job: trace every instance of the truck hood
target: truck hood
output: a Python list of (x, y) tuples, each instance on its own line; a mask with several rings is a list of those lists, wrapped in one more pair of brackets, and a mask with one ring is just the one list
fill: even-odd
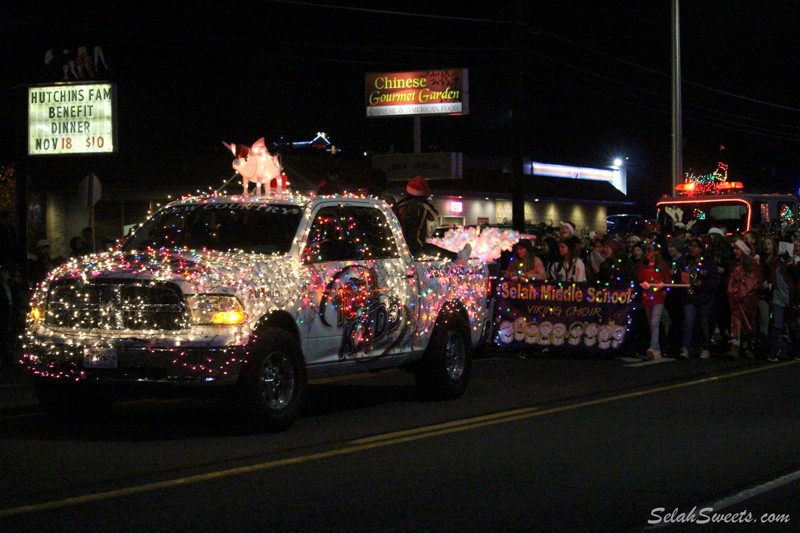
[(279, 298), (300, 274), (299, 261), (291, 259), (285, 255), (273, 255), (238, 252), (221, 252), (210, 250), (168, 250), (163, 249), (138, 252), (124, 252), (118, 251), (94, 254), (72, 259), (52, 271), (47, 278), (47, 282), (62, 279), (83, 279), (87, 281), (107, 279), (132, 279), (171, 282), (179, 286), (184, 294), (212, 293), (217, 294), (229, 294), (239, 296), (245, 304), (257, 293), (263, 298), (268, 295)]

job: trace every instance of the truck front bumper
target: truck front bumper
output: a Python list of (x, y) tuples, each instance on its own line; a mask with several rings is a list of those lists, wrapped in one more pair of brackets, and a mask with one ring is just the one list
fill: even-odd
[(135, 336), (93, 334), (79, 335), (40, 328), (28, 334), (22, 354), (24, 366), (38, 378), (70, 382), (122, 384), (160, 384), (194, 388), (210, 388), (232, 385), (237, 382), (247, 350), (237, 333), (215, 331), (213, 335), (177, 335), (166, 338)]

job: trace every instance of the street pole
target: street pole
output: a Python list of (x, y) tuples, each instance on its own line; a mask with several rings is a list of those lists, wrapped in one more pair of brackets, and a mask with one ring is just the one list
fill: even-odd
[(13, 90), (12, 100), (14, 108), (12, 116), (16, 117), (15, 121), (15, 148), (14, 152), (15, 162), (14, 166), (16, 226), (17, 249), (13, 251), (24, 279), (28, 280), (28, 263), (27, 259), (28, 247), (28, 183), (29, 175), (27, 147), (28, 131), (28, 121), (27, 102), (28, 90), (27, 86), (16, 85)]
[(417, 114), (413, 119), (413, 146), (414, 154), (421, 154), (421, 117)]
[(673, 83), (672, 92), (672, 189), (671, 194), (675, 193), (677, 184), (683, 182), (682, 142), (681, 85), (680, 46), (679, 1), (680, 0), (672, 0), (672, 16), (673, 28), (672, 45), (673, 49), (672, 62), (672, 79)]
[(517, 231), (523, 232), (525, 226), (524, 211), (524, 188), (523, 184), (524, 176), (523, 171), (524, 159), (523, 155), (526, 139), (526, 122), (524, 110), (525, 101), (524, 96), (525, 81), (524, 76), (525, 71), (524, 64), (524, 43), (523, 2), (518, 0), (517, 5), (516, 37), (517, 43), (516, 74), (515, 72), (512, 118), (513, 125), (512, 186), (512, 228)]

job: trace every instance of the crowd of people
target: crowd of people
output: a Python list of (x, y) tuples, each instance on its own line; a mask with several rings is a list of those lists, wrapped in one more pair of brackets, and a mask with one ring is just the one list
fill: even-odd
[[(17, 247), (16, 235), (10, 215), (6, 210), (0, 213), (0, 367), (7, 367), (15, 363), (15, 350), (24, 327), (29, 308), (29, 303), (32, 287), (42, 281), (51, 270), (64, 262), (66, 258), (54, 255), (51, 251), (51, 243), (46, 239), (39, 239), (29, 253), (23, 266), (16, 260), (14, 253)], [(92, 240), (93, 234), (91, 228), (84, 228), (80, 236), (73, 237), (70, 241), (70, 257), (77, 257), (91, 252), (93, 247)]]
[(729, 234), (724, 227), (712, 227), (704, 234), (692, 233), (681, 222), (668, 230), (614, 235), (578, 234), (574, 223), (564, 221), (552, 231), (521, 239), (500, 268), (504, 278), (560, 282), (629, 283), (638, 287), (638, 301), (631, 323), (627, 351), (651, 360), (667, 355), (684, 359), (692, 357), (763, 358), (774, 361), (786, 358), (800, 358), (800, 235), (755, 231)]

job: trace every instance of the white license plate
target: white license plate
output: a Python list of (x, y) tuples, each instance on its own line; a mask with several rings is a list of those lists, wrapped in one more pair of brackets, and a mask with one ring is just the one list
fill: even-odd
[(118, 359), (116, 347), (110, 346), (94, 346), (92, 347), (84, 347), (84, 368), (117, 368)]

